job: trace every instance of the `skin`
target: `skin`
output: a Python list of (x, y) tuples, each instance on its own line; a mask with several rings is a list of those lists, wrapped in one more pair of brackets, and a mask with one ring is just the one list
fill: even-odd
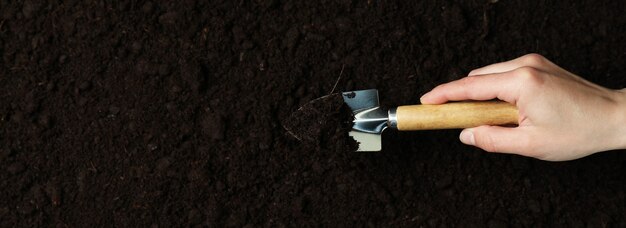
[(520, 113), (519, 126), (513, 128), (497, 126), (482, 126), (465, 129), (460, 133), (460, 139), (463, 143), (475, 146), (489, 152), (512, 153), (549, 161), (563, 161), (577, 159), (602, 151), (626, 149), (626, 90), (612, 90), (599, 86), (561, 68), (539, 54), (529, 54), (512, 60), (490, 65), (471, 71), (467, 77), (438, 86), (421, 97), (421, 104), (440, 104), (450, 101), (499, 99), (516, 105)]

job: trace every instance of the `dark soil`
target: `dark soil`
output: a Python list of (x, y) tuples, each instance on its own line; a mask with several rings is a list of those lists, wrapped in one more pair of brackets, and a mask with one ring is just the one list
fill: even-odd
[(270, 227), (334, 226), (409, 227), (425, 226), (500, 227), (626, 227), (626, 152), (602, 153), (571, 162), (551, 163), (512, 155), (488, 154), (458, 142), (458, 130), (411, 132), (386, 132), (381, 153), (352, 153), (349, 141), (332, 139), (316, 144), (301, 143), (286, 132), (281, 123), (303, 104), (330, 93), (339, 77), (335, 91), (379, 88), (382, 105), (417, 104), (419, 96), (438, 84), (462, 77), (471, 69), (531, 52), (541, 53), (558, 64), (594, 82), (610, 88), (626, 88), (626, 7), (623, 1), (595, 0), (569, 1), (439, 1), (289, 1), (281, 0), (120, 2), (102, 1), (0, 1), (0, 198), (0, 226), (119, 227), (225, 226)]
[(344, 141), (348, 144), (353, 145), (352, 151), (356, 151), (358, 144), (348, 136), (349, 132), (352, 128), (354, 117), (350, 108), (344, 102), (341, 93), (334, 93), (313, 100), (294, 111), (290, 116), (282, 121), (284, 127), (288, 134), (301, 141), (308, 144), (325, 146), (326, 145), (333, 145), (333, 142), (340, 140)]

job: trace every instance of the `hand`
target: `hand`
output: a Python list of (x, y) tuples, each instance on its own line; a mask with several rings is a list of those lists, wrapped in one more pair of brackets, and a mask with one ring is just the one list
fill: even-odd
[(507, 62), (498, 63), (471, 71), (468, 77), (438, 86), (421, 97), (422, 104), (440, 104), (448, 101), (471, 100), (489, 100), (497, 98), (516, 105), (519, 111), (519, 126), (512, 128), (497, 126), (482, 126), (463, 130), (460, 135), (460, 139), (463, 143), (476, 146), (490, 152), (513, 153), (550, 161), (559, 161), (572, 160), (602, 151), (626, 148), (626, 91), (612, 90), (594, 84), (561, 68), (539, 54), (529, 54)]

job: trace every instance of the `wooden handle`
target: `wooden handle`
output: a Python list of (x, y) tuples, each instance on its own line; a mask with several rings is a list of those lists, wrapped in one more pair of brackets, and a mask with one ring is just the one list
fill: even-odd
[(403, 131), (439, 129), (448, 129), (467, 128), (485, 125), (499, 125), (518, 124), (518, 111), (516, 106), (505, 102), (497, 101), (486, 101), (484, 102), (456, 102), (437, 105), (417, 105), (399, 106), (396, 111), (397, 121), (397, 129)]

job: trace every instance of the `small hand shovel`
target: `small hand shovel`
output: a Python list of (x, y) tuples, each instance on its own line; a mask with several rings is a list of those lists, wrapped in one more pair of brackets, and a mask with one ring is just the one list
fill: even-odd
[(345, 92), (341, 93), (344, 101), (353, 112), (355, 118), (352, 129), (349, 134), (359, 143), (358, 151), (381, 151), (381, 134), (387, 127), (403, 131), (469, 128), (484, 125), (518, 125), (518, 110), (514, 105), (500, 101), (462, 102), (455, 102), (437, 105), (408, 105), (391, 108), (387, 111), (379, 107), (378, 91), (373, 89)]

